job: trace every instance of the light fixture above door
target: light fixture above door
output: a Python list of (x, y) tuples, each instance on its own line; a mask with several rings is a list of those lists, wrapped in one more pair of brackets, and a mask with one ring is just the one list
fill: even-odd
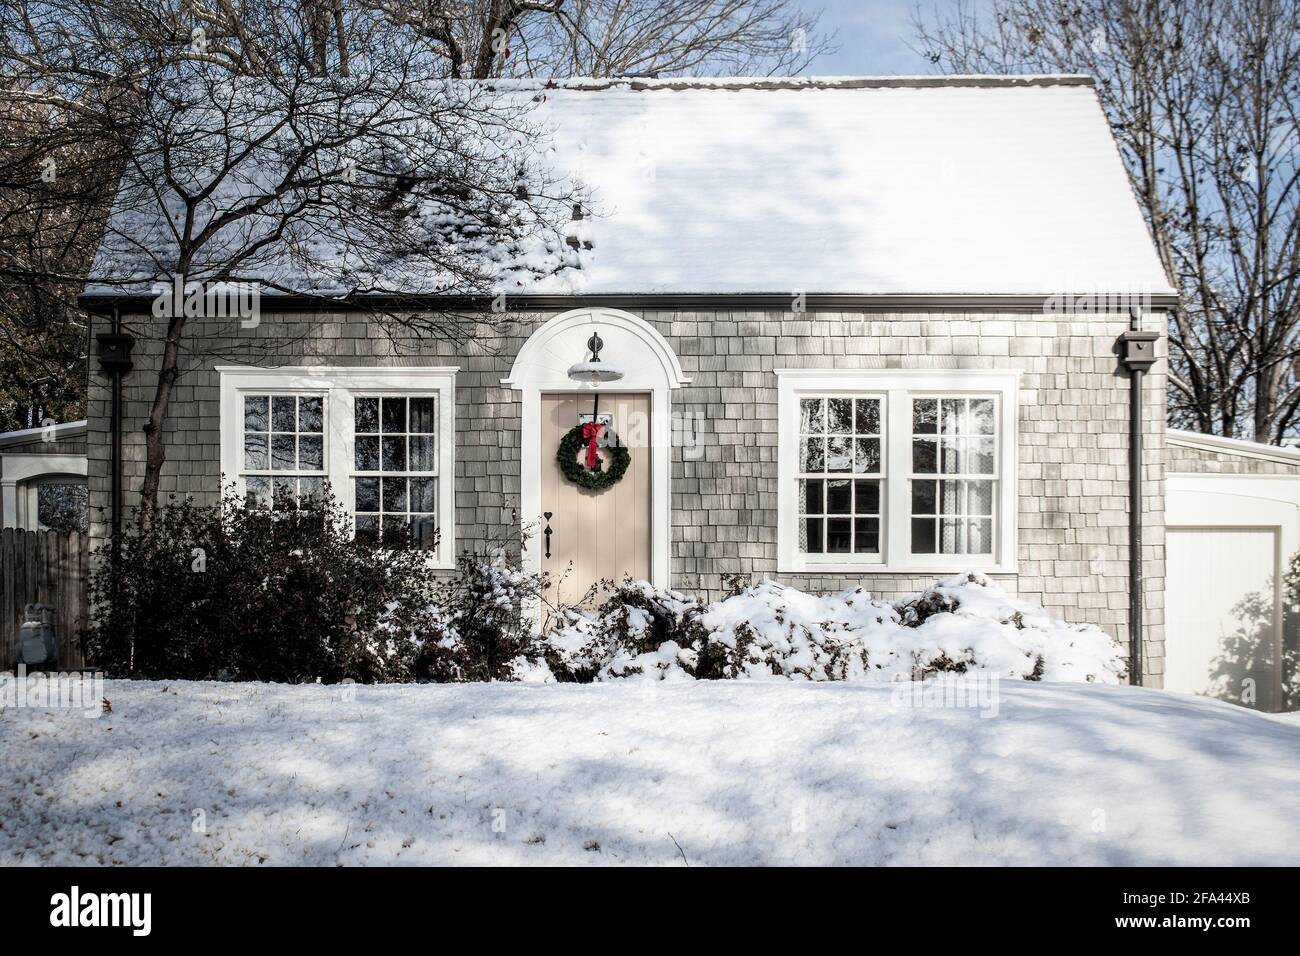
[(604, 382), (617, 381), (625, 375), (623, 369), (619, 366), (601, 359), (600, 352), (604, 344), (598, 333), (594, 331), (587, 343), (587, 350), (591, 352), (591, 358), (572, 365), (567, 372), (569, 378), (574, 381), (593, 385)]

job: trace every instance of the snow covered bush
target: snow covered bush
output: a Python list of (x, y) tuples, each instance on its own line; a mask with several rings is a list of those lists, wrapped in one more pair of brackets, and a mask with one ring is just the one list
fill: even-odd
[(547, 664), (559, 680), (587, 682), (591, 680), (653, 672), (657, 676), (675, 676), (687, 663), (690, 677), (696, 665), (688, 651), (707, 636), (699, 621), (703, 605), (700, 600), (674, 591), (657, 589), (644, 581), (627, 581), (616, 587), (594, 615), (570, 608), (556, 610), (557, 625), (547, 641)]
[(776, 676), (814, 680), (845, 680), (866, 678), (870, 664), (868, 648), (880, 630), (896, 626), (896, 616), (890, 605), (876, 601), (860, 588), (833, 595), (817, 596), (765, 581), (709, 606), (702, 619), (708, 633), (706, 656), (723, 662), (709, 677), (759, 677)]
[(432, 639), (426, 642), (419, 655), (418, 676), (443, 682), (516, 680), (540, 664), (544, 648), (536, 634), (529, 606), (542, 598), (542, 578), (522, 571), (517, 564), (464, 552), (458, 557), (456, 577), (439, 583), (432, 600), (437, 621)]
[(221, 506), (205, 506), (174, 498), (155, 512), (149, 522), (129, 522), (118, 541), (98, 550), (91, 582), (91, 616), (84, 642), (90, 662), (112, 675), (157, 679), (228, 679), (290, 682), (354, 680), (368, 682), (411, 680), (419, 642), (436, 632), (437, 615), (431, 604), (436, 581), (423, 552), (387, 542), (384, 551), (353, 538), (348, 517), (340, 505), (326, 494), (295, 506), (281, 499), (274, 509), (245, 503), (229, 491)]
[(1126, 665), (1121, 648), (1097, 627), (1060, 622), (1033, 602), (1014, 599), (982, 574), (957, 575), (899, 601), (881, 601), (860, 588), (814, 596), (770, 581), (735, 586), (727, 597), (714, 603), (633, 580), (617, 585), (597, 609), (553, 608), (545, 638), (536, 634), (534, 610), (545, 605), (545, 578), (522, 571), (517, 560), (462, 553), (454, 577), (431, 571), (424, 552), (385, 541), (383, 550), (353, 538), (344, 509), (326, 496), (286, 510), (244, 505), (229, 496), (221, 508), (174, 500), (100, 551), (92, 581), (92, 615), (85, 643), (90, 661), (116, 677), (284, 681), (496, 681), (544, 678), (565, 681), (732, 679), (887, 680), (977, 669), (1007, 678), (1120, 682)]
[(1071, 625), (1054, 618), (1033, 602), (1014, 599), (984, 575), (969, 573), (945, 579), (925, 591), (894, 602), (874, 599), (860, 587), (831, 595), (813, 595), (765, 581), (709, 605), (674, 592), (657, 590), (645, 582), (626, 582), (595, 613), (566, 610), (548, 638), (548, 659), (558, 678), (572, 680), (721, 678), (889, 681), (900, 678), (924, 678), (939, 672), (988, 671), (1010, 679), (1121, 682), (1126, 667), (1122, 647), (1093, 625)]
[(550, 669), (561, 679), (584, 680), (647, 676), (658, 679), (710, 679), (792, 677), (816, 680), (862, 679), (867, 673), (867, 651), (861, 636), (873, 629), (895, 624), (896, 615), (890, 605), (872, 601), (861, 589), (830, 597), (818, 597), (766, 581), (706, 607), (700, 599), (657, 589), (642, 580), (623, 583), (594, 614), (569, 608), (548, 638)]
[(901, 624), (916, 635), (910, 652), (922, 672), (984, 670), (1027, 680), (1121, 682), (1126, 673), (1126, 650), (1112, 637), (1092, 624), (1070, 624), (1053, 617), (1037, 603), (1010, 597), (1002, 588), (981, 573), (969, 572), (944, 579), (920, 594), (895, 602)]

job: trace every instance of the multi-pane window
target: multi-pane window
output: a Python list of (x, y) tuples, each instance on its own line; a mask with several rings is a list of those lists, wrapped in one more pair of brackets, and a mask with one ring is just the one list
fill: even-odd
[(994, 548), (994, 511), (997, 469), (997, 416), (993, 398), (939, 397), (916, 398), (912, 400), (911, 483), (911, 553), (991, 555)]
[(242, 473), (247, 500), (282, 507), (293, 504), (302, 496), (319, 493), (325, 476), (324, 421), (324, 399), (322, 395), (243, 394), (242, 399)]
[(312, 366), (275, 368), (219, 367), (221, 398), (221, 472), (235, 479), (247, 500), (285, 509), (326, 488), (361, 536), (387, 549), (404, 545), (425, 549), (431, 567), (448, 568), (455, 566), (454, 448), (455, 369), (447, 367), (394, 368)]
[(881, 498), (882, 430), (881, 399), (874, 397), (828, 397), (800, 398), (798, 448), (798, 527), (799, 549), (804, 554), (879, 554), (881, 538)]
[(426, 549), (436, 546), (438, 521), (438, 468), (437, 397), (433, 395), (386, 395), (378, 396), (356, 396), (353, 401), (354, 449), (354, 506), (357, 535), (395, 545), (408, 543)]
[(972, 567), (1014, 573), (1017, 552), (1016, 435), (1019, 371), (1003, 369), (777, 369), (778, 435), (777, 568), (790, 573), (851, 572), (947, 573)]

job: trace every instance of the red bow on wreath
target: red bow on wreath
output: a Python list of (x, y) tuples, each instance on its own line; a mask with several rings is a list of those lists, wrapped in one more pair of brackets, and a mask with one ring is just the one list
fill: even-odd
[(605, 428), (603, 423), (593, 421), (582, 424), (582, 438), (587, 441), (586, 466), (591, 471), (597, 470), (599, 461), (598, 452), (598, 442)]

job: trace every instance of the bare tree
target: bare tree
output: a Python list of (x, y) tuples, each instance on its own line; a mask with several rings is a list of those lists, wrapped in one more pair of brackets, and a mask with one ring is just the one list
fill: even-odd
[(1275, 442), (1297, 435), (1300, 418), (1300, 218), (1297, 207), (1300, 196), (1300, 3), (1295, 0), (1198, 0), (1194, 3), (1153, 0), (996, 0), (978, 11), (964, 4), (928, 19), (918, 10), (914, 19), (921, 52), (946, 72), (1066, 72), (1091, 74), (1165, 267), (1183, 300), (1169, 321), (1171, 422), (1203, 432)]
[(820, 11), (807, 11), (791, 0), (462, 0), (451, 13), (447, 6), (418, 0), (362, 0), (435, 39), (447, 55), (453, 75), (477, 78), (575, 76), (606, 77), (622, 75), (769, 75), (801, 72), (818, 56), (833, 49), (833, 37), (819, 32)]
[[(0, 292), (16, 313), (32, 311), (30, 290), (57, 292), (59, 333), (81, 334), (86, 326), (72, 304), (114, 180), (121, 183), (93, 271), (98, 288), (139, 290), (144, 283), (252, 283), (283, 292), (362, 302), (366, 293), (484, 295), (516, 271), (535, 275), (573, 264), (559, 228), (571, 197), (542, 174), (526, 104), (460, 79), (571, 71), (594, 74), (800, 69), (827, 45), (815, 31), (817, 16), (798, 12), (788, 0), (448, 0), (259, 0), (240, 4), (166, 0), (16, 0), (0, 8), (0, 119), (22, 117), (0, 158), (0, 207), (14, 252), (0, 253)], [(155, 506), (166, 455), (163, 432), (187, 337), (198, 334), (188, 315), (168, 315), (154, 398), (146, 424), (145, 515)], [(484, 316), (378, 311), (376, 320), (414, 335), (464, 336)], [(38, 172), (72, 141), (78, 158), (49, 183)], [(44, 208), (57, 210), (64, 223), (56, 233)]]
[[(368, 9), (293, 3), (202, 9), (185, 2), (147, 9), (115, 0), (84, 0), (74, 6), (31, 4), (3, 25), (9, 72), (4, 100), (12, 107), (38, 103), (74, 116), (86, 112), (100, 123), (99, 156), (123, 172), (91, 279), (101, 289), (139, 292), (157, 286), (250, 283), (267, 290), (357, 302), (369, 293), (483, 295), (514, 270), (536, 274), (563, 267), (571, 253), (558, 230), (571, 198), (546, 180), (534, 158), (536, 134), (527, 121), (528, 102), (503, 99), (482, 85), (447, 79), (445, 58), (414, 32)], [(162, 356), (146, 423), (146, 465), (141, 494), (144, 521), (155, 507), (166, 454), (164, 426), (187, 338), (205, 331), (187, 308), (163, 311)], [(377, 311), (375, 318), (417, 336), (466, 334), (455, 313)]]
[(57, 111), (40, 103), (23, 103), (0, 111), (0, 185), (0, 358), (0, 430), (34, 427), (46, 420), (67, 421), (83, 415), (88, 325), (76, 299), (100, 236), (107, 203), (113, 184), (113, 172), (90, 147), (96, 137), (85, 137), (80, 123), (59, 124)]

